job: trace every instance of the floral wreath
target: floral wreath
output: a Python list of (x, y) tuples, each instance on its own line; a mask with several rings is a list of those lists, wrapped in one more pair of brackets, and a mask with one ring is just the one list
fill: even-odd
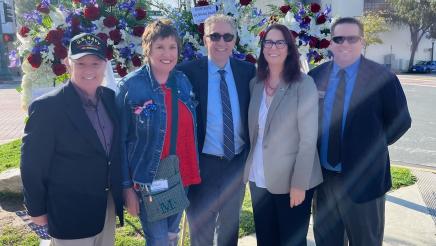
[(116, 65), (115, 70), (121, 76), (125, 76), (129, 70), (142, 65), (142, 55), (141, 38), (145, 25), (149, 21), (145, 7), (135, 0), (72, 0), (72, 9), (61, 5), (57, 6), (52, 5), (49, 0), (43, 0), (36, 4), (36, 9), (24, 14), (18, 20), (21, 25), (18, 30), (19, 53), (23, 58), (23, 70), (24, 74), (22, 83), (23, 95), (23, 106), (26, 107), (30, 101), (32, 88), (47, 87), (64, 81), (69, 78), (66, 68), (62, 61), (68, 54), (68, 45), (72, 37), (83, 32), (95, 34), (107, 43), (108, 47), (106, 53), (107, 60), (114, 60)]

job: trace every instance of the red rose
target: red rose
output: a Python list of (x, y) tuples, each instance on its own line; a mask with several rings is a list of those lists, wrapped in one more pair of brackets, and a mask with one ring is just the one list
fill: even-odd
[(36, 53), (34, 54), (30, 54), (27, 59), (29, 63), (30, 63), (33, 68), (39, 68), (41, 64), (42, 60), (42, 58), (40, 54), (41, 53)]
[(328, 48), (330, 44), (330, 41), (326, 39), (322, 39), (319, 43), (319, 48), (324, 49), (324, 48)]
[(65, 32), (61, 29), (57, 29), (55, 30), (50, 30), (45, 39), (47, 43), (52, 44), (61, 44), (64, 33)]
[(117, 0), (103, 0), (103, 3), (108, 6), (113, 6), (117, 4)]
[(145, 18), (146, 16), (146, 11), (141, 8), (136, 8), (135, 10), (136, 16), (136, 20), (141, 20)]
[(311, 36), (309, 42), (310, 49), (311, 48), (317, 48), (319, 43), (319, 42), (318, 38)]
[(201, 0), (197, 1), (197, 2), (195, 6), (208, 6), (209, 4), (207, 0)]
[(321, 7), (320, 5), (316, 3), (312, 3), (310, 6), (310, 8), (311, 12), (316, 13), (320, 11)]
[(254, 64), (258, 61), (256, 59), (252, 54), (248, 54), (247, 56), (246, 54), (245, 61), (247, 61)]
[(63, 59), (67, 57), (68, 51), (66, 47), (61, 44), (57, 45), (56, 45), (54, 49), (54, 53), (56, 58)]
[(65, 65), (63, 64), (53, 64), (52, 66), (52, 70), (55, 75), (59, 76), (65, 74), (67, 70)]
[(316, 63), (320, 61), (324, 58), (322, 55), (317, 55), (319, 56), (315, 56), (314, 61)]
[(19, 31), (19, 35), (23, 37), (27, 37), (27, 35), (30, 31), (30, 29), (28, 27), (24, 26), (22, 26)]
[(123, 68), (119, 62), (116, 66), (116, 70), (118, 74), (122, 77), (126, 76), (127, 74), (127, 70), (124, 66)]
[(72, 27), (76, 27), (80, 26), (81, 22), (81, 20), (79, 16), (76, 15), (72, 17), (71, 20), (71, 25)]
[(97, 6), (93, 5), (89, 5), (84, 8), (84, 16), (87, 20), (92, 21), (99, 19), (100, 15), (100, 10)]
[(291, 8), (289, 5), (284, 5), (279, 8), (281, 12), (285, 14), (292, 9)]
[(103, 33), (100, 33), (96, 34), (102, 41), (107, 42), (107, 40), (109, 37), (107, 34)]
[(143, 26), (137, 26), (133, 27), (133, 35), (136, 36), (141, 37), (145, 29), (145, 27)]
[(72, 2), (75, 4), (80, 4), (81, 1), (79, 0), (73, 0)]
[(133, 56), (131, 60), (132, 60), (132, 64), (136, 67), (140, 67), (142, 64), (142, 62), (140, 58), (138, 58), (140, 57), (136, 55), (134, 56)]
[(204, 35), (204, 23), (199, 24), (201, 25), (197, 25), (197, 30), (202, 38)]
[(108, 46), (106, 49), (106, 58), (109, 60), (113, 59), (113, 50), (112, 46)]
[(41, 4), (38, 4), (36, 9), (38, 9), (36, 10), (42, 13), (48, 14), (50, 11), (49, 7), (47, 5), (40, 3)]
[(295, 39), (300, 35), (298, 33), (292, 30), (291, 29), (291, 33), (294, 39)]
[(322, 24), (326, 22), (326, 20), (327, 20), (325, 15), (320, 15), (316, 20), (316, 24)]
[(240, 0), (240, 4), (243, 6), (245, 6), (251, 3), (253, 1), (251, 0)]
[(307, 16), (303, 18), (303, 23), (305, 24), (309, 24), (311, 20), (312, 19), (308, 16)]
[(266, 35), (265, 30), (264, 30), (260, 32), (259, 35), (260, 39), (263, 39), (265, 36)]
[(113, 16), (109, 16), (107, 17), (103, 20), (103, 24), (107, 27), (110, 28), (114, 27), (119, 24), (117, 23), (119, 22), (117, 18)]
[(119, 29), (115, 29), (109, 32), (109, 37), (113, 40), (115, 44), (117, 44), (121, 41), (122, 37), (121, 33)]

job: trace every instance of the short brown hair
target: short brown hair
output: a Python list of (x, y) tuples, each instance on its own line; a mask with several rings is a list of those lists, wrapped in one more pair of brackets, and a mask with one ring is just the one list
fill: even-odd
[(142, 44), (144, 59), (148, 63), (148, 58), (150, 54), (151, 48), (153, 42), (160, 38), (165, 39), (163, 38), (174, 37), (176, 41), (178, 50), (178, 55), (180, 55), (181, 49), (181, 42), (180, 38), (176, 29), (172, 24), (172, 22), (168, 19), (159, 19), (154, 21), (147, 25), (142, 35)]
[(358, 26), (360, 35), (362, 38), (364, 35), (364, 29), (363, 25), (358, 19), (350, 17), (343, 17), (345, 18), (340, 18), (333, 23), (331, 27), (331, 33), (333, 37), (334, 29), (335, 29), (337, 25), (342, 24), (354, 24)]
[(293, 37), (291, 33), (287, 27), (281, 24), (273, 24), (266, 29), (265, 33), (262, 37), (261, 42), (261, 48), (258, 60), (257, 72), (257, 76), (258, 80), (263, 81), (267, 79), (269, 75), (269, 71), (268, 64), (264, 56), (263, 52), (264, 48), (263, 44), (269, 31), (273, 30), (277, 30), (281, 32), (287, 44), (288, 49), (288, 53), (284, 63), (283, 69), (281, 74), (281, 78), (287, 83), (291, 83), (297, 81), (301, 75), (299, 59), (299, 54)]

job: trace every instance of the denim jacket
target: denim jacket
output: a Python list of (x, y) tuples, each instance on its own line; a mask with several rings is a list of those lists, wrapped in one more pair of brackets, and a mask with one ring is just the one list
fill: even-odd
[[(144, 66), (128, 75), (120, 81), (118, 85), (119, 89), (116, 99), (117, 105), (120, 111), (121, 119), (121, 140), (123, 187), (128, 188), (132, 187), (134, 183), (141, 185), (150, 185), (155, 177), (161, 157), (164, 141), (166, 129), (166, 110), (164, 102), (164, 92), (152, 74), (149, 64)], [(194, 94), (192, 91), (192, 87), (187, 77), (181, 72), (173, 69), (168, 78), (168, 86), (176, 85), (178, 99), (188, 108), (192, 115), (193, 119), (195, 144), (197, 145), (196, 132), (196, 119), (195, 108), (197, 103), (194, 99)], [(144, 105), (141, 114), (137, 111)]]

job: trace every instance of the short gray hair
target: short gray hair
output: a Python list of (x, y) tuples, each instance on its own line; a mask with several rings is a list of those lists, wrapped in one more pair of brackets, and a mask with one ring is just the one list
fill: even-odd
[(234, 18), (230, 16), (222, 14), (216, 14), (211, 16), (210, 16), (205, 20), (204, 25), (204, 31), (205, 35), (209, 35), (210, 34), (210, 30), (213, 24), (221, 22), (229, 24), (231, 27), (235, 36), (237, 35), (237, 26)]

